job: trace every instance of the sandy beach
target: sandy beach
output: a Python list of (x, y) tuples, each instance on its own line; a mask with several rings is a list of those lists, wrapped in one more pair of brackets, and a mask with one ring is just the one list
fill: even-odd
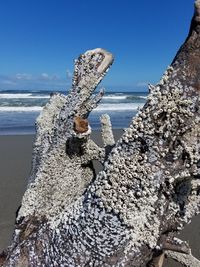
[[(11, 239), (14, 225), (15, 213), (20, 204), (21, 199), (26, 187), (27, 178), (28, 178), (31, 166), (32, 151), (32, 147), (34, 136), (32, 135), (12, 135), (8, 136), (0, 136), (0, 206), (0, 251), (7, 247)], [(181, 234), (180, 238), (189, 242), (189, 243), (192, 248), (193, 255), (200, 258), (200, 249), (199, 245), (200, 235), (200, 216), (195, 217), (191, 224), (187, 226)], [(101, 137), (99, 131), (95, 131), (92, 135), (93, 140), (100, 145), (102, 145)], [(115, 130), (114, 133), (117, 140), (123, 132), (123, 130)], [(175, 267), (181, 266), (180, 265), (167, 262), (166, 266)], [(101, 165), (95, 162), (95, 166), (97, 173), (100, 169)]]

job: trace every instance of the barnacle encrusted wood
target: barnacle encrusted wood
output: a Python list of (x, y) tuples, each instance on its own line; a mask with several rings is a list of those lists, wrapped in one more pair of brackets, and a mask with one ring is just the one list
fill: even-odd
[[(129, 267), (162, 266), (163, 254), (166, 250), (176, 251), (167, 254), (179, 260), (178, 253), (191, 253), (186, 243), (174, 238), (175, 232), (179, 231), (190, 221), (192, 217), (200, 212), (200, 112), (199, 108), (200, 100), (200, 0), (195, 2), (195, 11), (188, 37), (159, 83), (155, 86), (150, 85), (150, 92), (147, 102), (115, 145), (109, 118), (105, 116), (101, 117), (104, 148), (98, 147), (90, 138), (91, 129), (86, 120), (90, 111), (95, 108), (103, 94), (103, 90), (95, 97), (90, 96), (113, 62), (112, 55), (102, 49), (91, 50), (80, 56), (76, 62), (72, 89), (68, 96), (54, 95), (37, 120), (37, 133), (35, 143), (31, 176), (28, 187), (24, 195), (17, 219), (12, 244), (1, 256), (1, 266), (7, 267), (22, 266), (82, 266), (124, 266)], [(200, 262), (190, 255), (180, 259), (187, 266), (200, 266)], [(96, 177), (92, 164), (92, 159), (99, 159), (103, 164), (103, 170)]]

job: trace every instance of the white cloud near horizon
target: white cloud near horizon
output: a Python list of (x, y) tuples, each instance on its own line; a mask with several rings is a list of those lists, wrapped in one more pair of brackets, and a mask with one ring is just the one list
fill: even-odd
[(41, 79), (48, 80), (49, 79), (49, 75), (47, 73), (43, 73), (40, 75)]
[(136, 85), (136, 87), (144, 87), (148, 86), (148, 82), (142, 81), (140, 83), (139, 81)]
[(16, 85), (16, 83), (10, 80), (4, 80), (3, 79), (2, 84), (9, 85)]
[(50, 89), (57, 90), (65, 90), (65, 89), (70, 87), (70, 83), (71, 83), (69, 78), (63, 78), (56, 74), (49, 74), (45, 72), (42, 73), (38, 75), (34, 75), (26, 73), (18, 73), (14, 75), (0, 75), (0, 90), (6, 90), (25, 89), (30, 90), (34, 89), (43, 90), (52, 90)]
[(31, 74), (23, 73), (17, 73), (15, 77), (16, 77), (17, 80), (29, 80), (33, 77), (32, 76)]
[(72, 73), (68, 68), (66, 71), (66, 77), (70, 79), (72, 78)]

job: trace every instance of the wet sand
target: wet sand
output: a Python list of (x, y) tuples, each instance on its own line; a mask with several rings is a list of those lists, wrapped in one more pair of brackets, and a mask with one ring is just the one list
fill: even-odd
[[(0, 136), (0, 251), (8, 246), (11, 239), (13, 230), (15, 217), (15, 213), (18, 208), (20, 204), (21, 199), (26, 187), (27, 179), (28, 178), (31, 166), (32, 151), (32, 147), (34, 136), (32, 135), (11, 135), (9, 136)], [(200, 215), (199, 217), (194, 218), (191, 224), (186, 227), (179, 237), (182, 239), (188, 241), (192, 248), (193, 255), (200, 259)], [(101, 137), (99, 131), (94, 131), (93, 135), (92, 137), (94, 141), (100, 145), (102, 145)], [(175, 267), (182, 266), (176, 263), (174, 263), (170, 262), (166, 262), (165, 266)], [(123, 132), (122, 130), (115, 130), (114, 133), (117, 140)], [(100, 171), (101, 165), (96, 162), (95, 163), (96, 171)]]

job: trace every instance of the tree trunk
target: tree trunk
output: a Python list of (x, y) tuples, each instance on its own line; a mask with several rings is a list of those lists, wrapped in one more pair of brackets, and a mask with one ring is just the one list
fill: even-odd
[[(93, 98), (93, 92), (104, 76), (113, 62), (113, 58), (111, 54), (102, 49), (89, 50), (76, 60), (72, 88), (67, 96), (54, 94), (37, 119), (35, 140), (31, 173), (28, 186), (23, 198), (21, 207), (17, 216), (15, 230), (11, 246), (1, 254), (0, 265), (4, 267), (35, 266), (71, 266), (132, 266), (136, 267), (151, 266), (162, 266), (164, 251), (169, 250), (190, 254), (187, 244), (174, 238), (175, 233), (179, 231), (190, 221), (192, 217), (200, 212), (200, 89), (200, 0), (195, 1), (195, 12), (191, 25), (189, 35), (159, 83), (155, 86), (150, 85), (150, 92), (146, 104), (138, 113), (117, 143), (114, 143), (109, 116), (102, 116), (102, 132), (104, 144), (103, 148), (98, 147), (90, 138), (91, 129), (87, 120), (88, 115), (97, 105), (103, 95), (103, 90)], [(92, 162), (95, 158), (103, 163), (103, 170), (96, 176)], [(198, 261), (189, 255), (186, 260), (192, 258), (200, 266)], [(167, 255), (178, 255), (171, 252)]]

